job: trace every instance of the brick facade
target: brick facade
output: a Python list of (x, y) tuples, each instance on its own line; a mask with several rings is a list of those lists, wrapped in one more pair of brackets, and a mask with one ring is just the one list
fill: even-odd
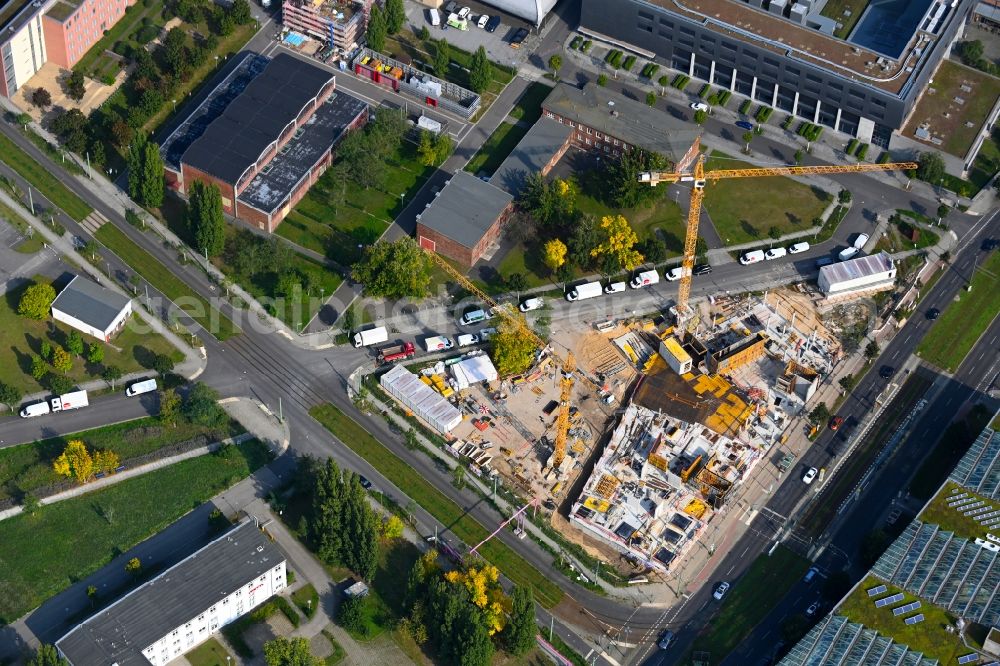
[[(625, 151), (632, 149), (633, 145), (618, 137), (610, 136), (583, 124), (562, 116), (546, 108), (543, 103), (543, 112), (546, 117), (574, 128), (570, 141), (573, 145), (581, 149), (618, 157)], [(565, 148), (560, 152), (559, 157), (565, 152)]]
[(513, 211), (513, 204), (506, 207), (501, 214), (483, 235), (473, 248), (469, 248), (437, 231), (429, 228), (418, 221), (416, 229), (416, 237), (419, 245), (436, 253), (460, 263), (464, 266), (471, 267), (479, 260), (490, 246), (499, 241), (503, 228)]

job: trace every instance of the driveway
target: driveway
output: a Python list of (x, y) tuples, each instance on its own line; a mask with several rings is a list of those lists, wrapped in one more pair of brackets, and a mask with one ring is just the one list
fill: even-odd
[(42, 275), (54, 279), (59, 277), (69, 271), (70, 267), (62, 261), (61, 257), (51, 249), (47, 248), (33, 254), (24, 254), (12, 249), (25, 238), (19, 230), (6, 221), (0, 219), (0, 295), (16, 288), (35, 275)]

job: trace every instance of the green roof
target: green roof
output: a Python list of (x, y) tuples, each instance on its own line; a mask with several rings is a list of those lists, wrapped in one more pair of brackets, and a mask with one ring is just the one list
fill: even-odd
[(56, 4), (47, 12), (46, 16), (56, 21), (63, 22), (73, 14), (79, 6), (79, 2), (75, 2), (64, 0)]

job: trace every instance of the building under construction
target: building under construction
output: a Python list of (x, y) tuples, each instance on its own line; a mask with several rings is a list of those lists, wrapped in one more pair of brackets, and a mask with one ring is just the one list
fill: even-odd
[(282, 6), (282, 20), (284, 27), (343, 51), (349, 51), (359, 40), (364, 33), (373, 0), (285, 0)]

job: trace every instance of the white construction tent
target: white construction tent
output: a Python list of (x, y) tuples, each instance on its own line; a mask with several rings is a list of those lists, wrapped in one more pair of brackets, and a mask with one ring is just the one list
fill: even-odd
[(409, 371), (403, 365), (398, 365), (381, 377), (380, 382), (381, 386), (430, 426), (442, 434), (447, 434), (462, 422), (461, 412), (445, 398), (421, 381), (419, 377)]
[(468, 357), (450, 366), (458, 390), (463, 390), (474, 384), (495, 381), (498, 377), (498, 373), (489, 356), (484, 353)]

